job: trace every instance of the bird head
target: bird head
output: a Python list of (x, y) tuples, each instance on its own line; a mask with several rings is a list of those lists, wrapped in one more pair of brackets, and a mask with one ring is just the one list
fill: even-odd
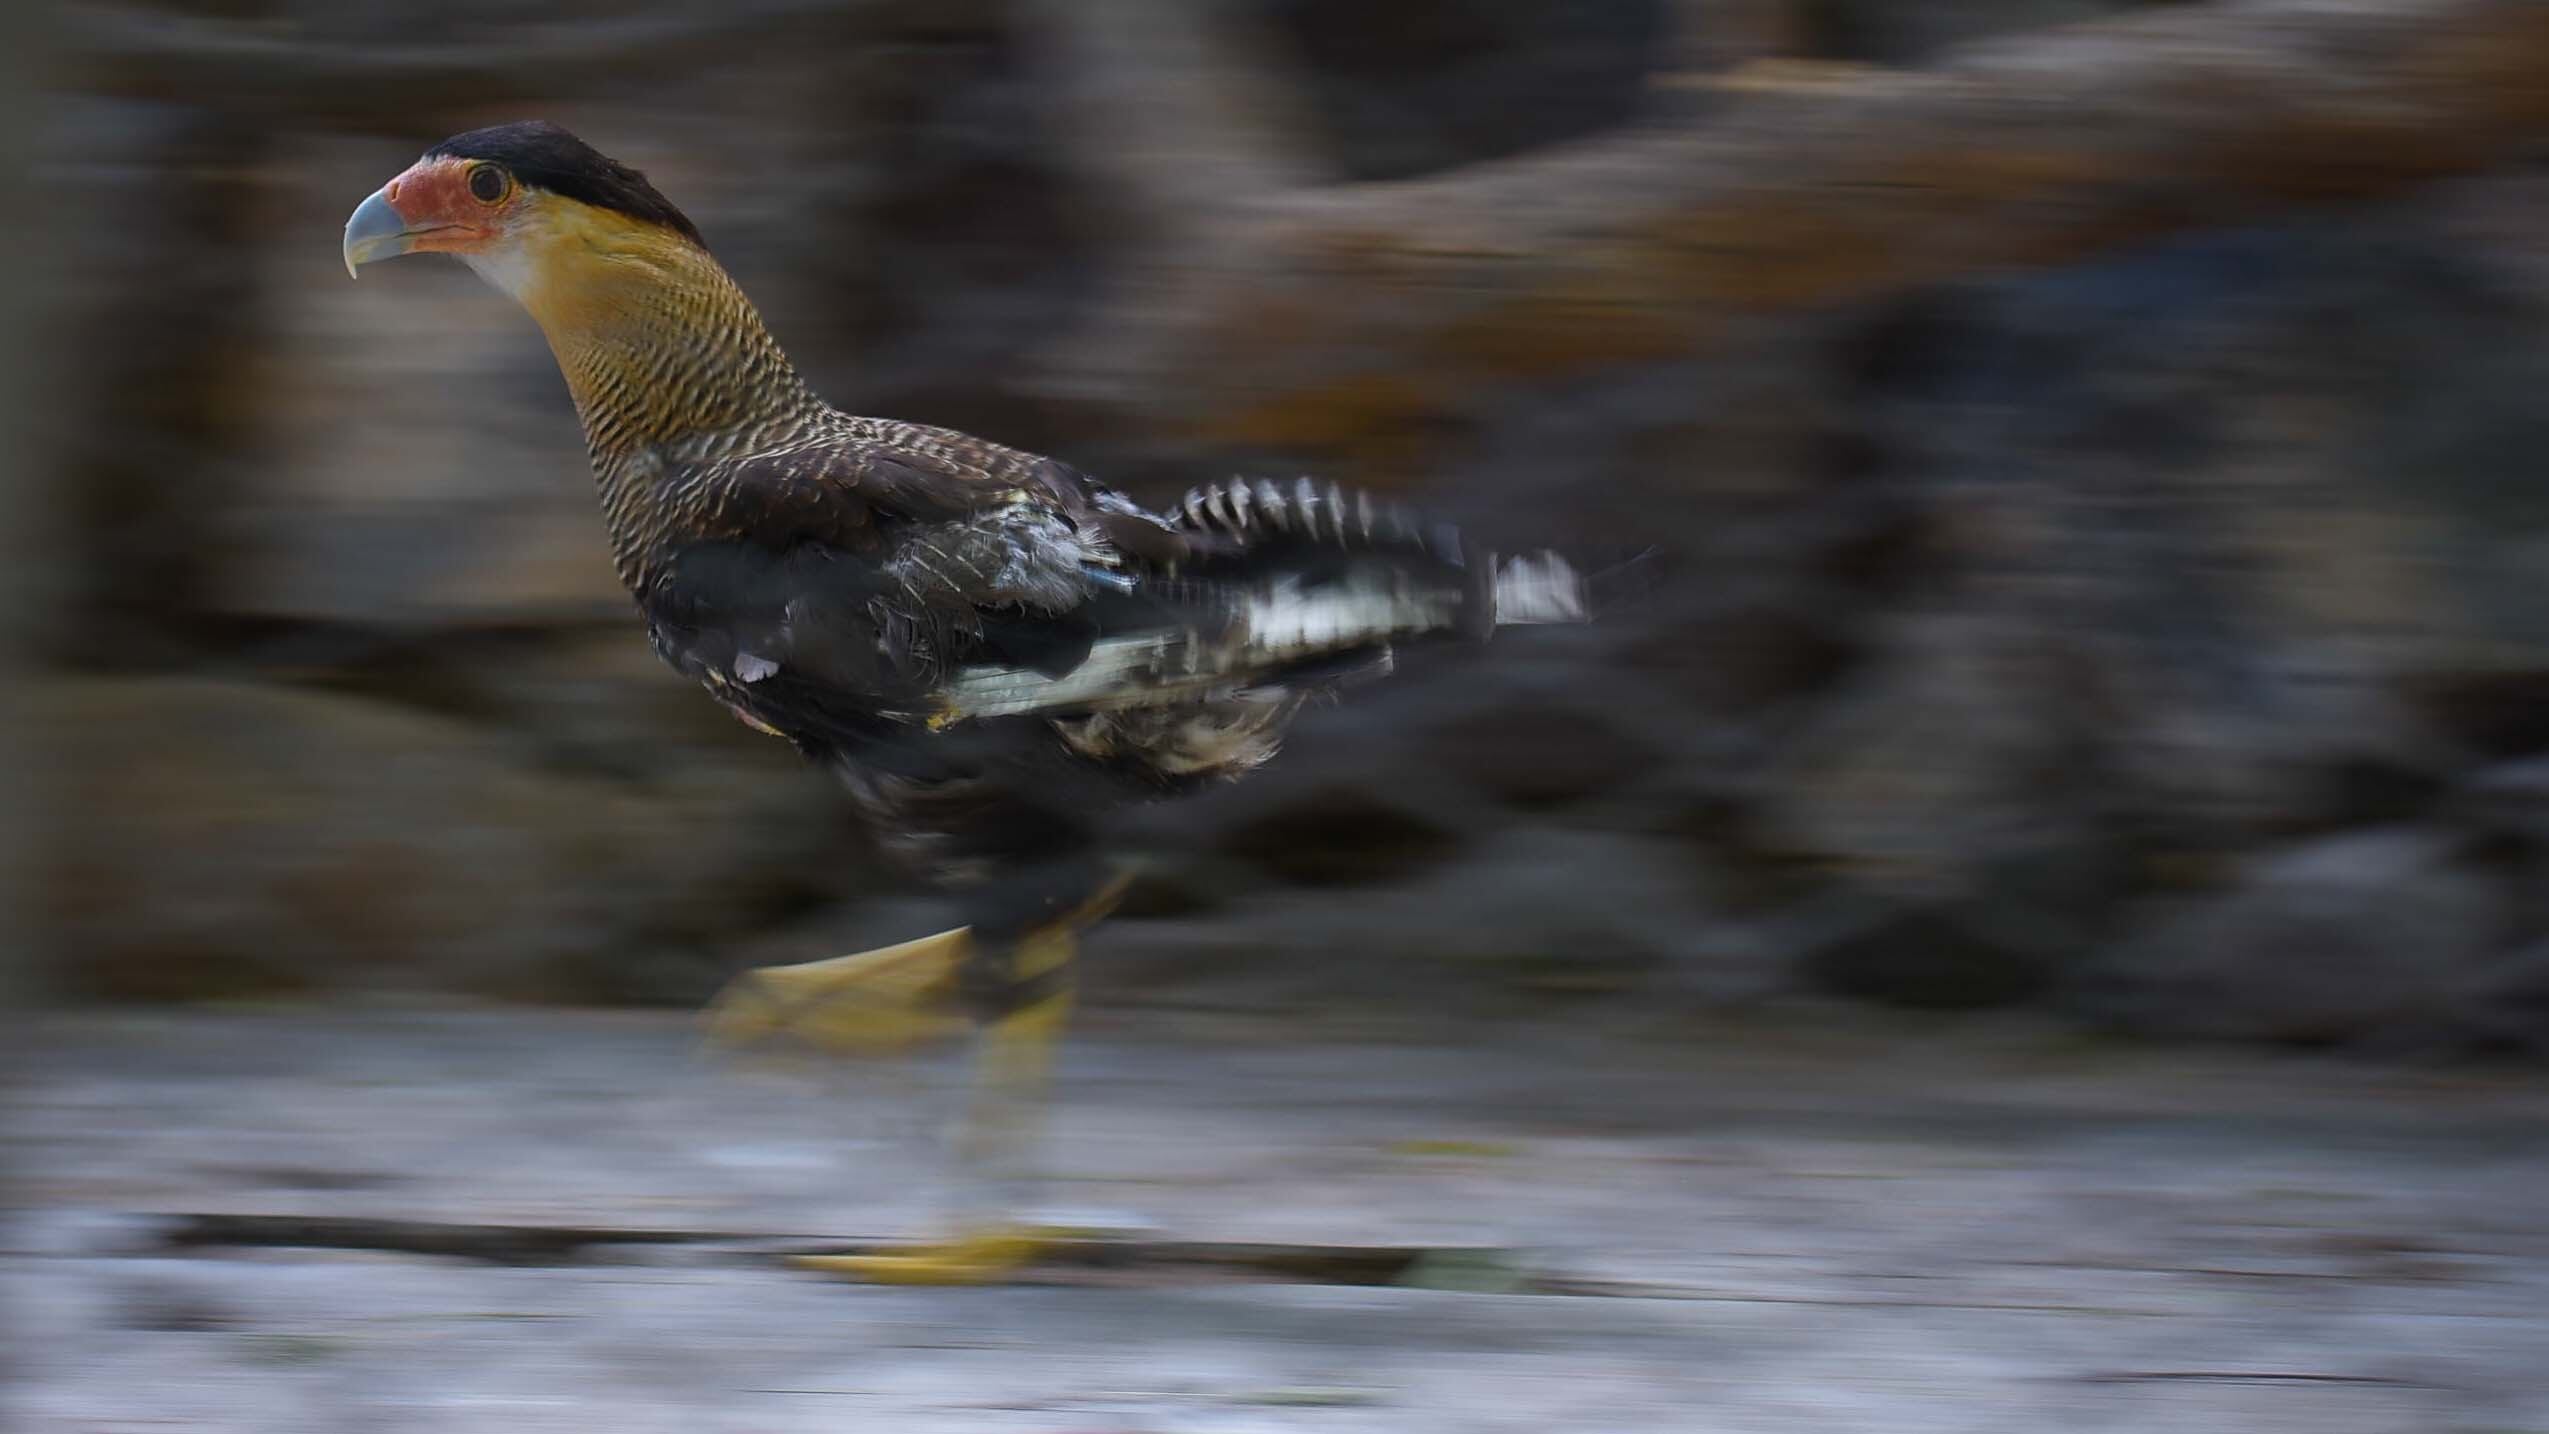
[(446, 139), (360, 204), (346, 224), (343, 253), (350, 275), (365, 263), (412, 253), (448, 253), (459, 257), (500, 288), (527, 303), (558, 265), (581, 259), (640, 256), (668, 245), (700, 246), (698, 230), (638, 172), (601, 154), (561, 127), (537, 120), (476, 130)]

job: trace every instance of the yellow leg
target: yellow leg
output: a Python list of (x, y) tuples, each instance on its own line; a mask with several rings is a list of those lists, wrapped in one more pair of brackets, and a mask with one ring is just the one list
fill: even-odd
[[(977, 1060), (974, 1088), (956, 1150), (960, 1160), (976, 1178), (1014, 1179), (1038, 1132), (1053, 1053), (1068, 1020), (1072, 994), (1067, 984), (989, 1025)], [(889, 1252), (798, 1256), (791, 1261), (800, 1268), (879, 1283), (930, 1285), (976, 1284), (992, 1281), (1034, 1260), (1055, 1232), (991, 1215), (971, 1219), (956, 1238)], [(1077, 943), (1069, 928), (1049, 928), (1020, 943), (1015, 968), (1019, 980), (1048, 979), (1072, 959)]]
[(710, 1041), (735, 1046), (780, 1039), (792, 1040), (820, 1050), (849, 1055), (885, 1055), (961, 1035), (971, 1026), (957, 1003), (957, 972), (971, 950), (970, 929), (962, 927), (895, 946), (803, 964), (757, 968), (736, 978), (713, 999), (704, 1016)]
[[(737, 1045), (783, 1035), (820, 1049), (855, 1054), (881, 1054), (960, 1033), (971, 1024), (959, 1011), (958, 970), (975, 950), (969, 927), (893, 947), (801, 965), (762, 968), (740, 977), (716, 998), (706, 1015), (710, 1039)], [(968, 1177), (1006, 1182), (1022, 1178), (1039, 1130), (1053, 1053), (1068, 1020), (1072, 997), (1068, 968), (1077, 953), (1077, 932), (1110, 912), (1131, 879), (1129, 872), (1110, 882), (1091, 899), (1025, 936), (1009, 953), (1011, 983), (1042, 993), (983, 1028), (972, 1093), (954, 1150)], [(992, 1213), (967, 1217), (956, 1238), (883, 1253), (796, 1257), (800, 1268), (876, 1282), (945, 1285), (989, 1282), (1031, 1261), (1055, 1234)]]
[(889, 1253), (794, 1256), (790, 1263), (801, 1269), (870, 1283), (927, 1286), (955, 1286), (990, 1283), (1028, 1264), (1047, 1245), (1048, 1233), (1027, 1225), (982, 1225), (952, 1240), (922, 1244)]

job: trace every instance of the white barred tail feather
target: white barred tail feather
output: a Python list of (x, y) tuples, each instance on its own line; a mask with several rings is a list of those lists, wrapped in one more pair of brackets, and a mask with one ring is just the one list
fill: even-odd
[(1508, 559), (1498, 564), (1492, 589), (1495, 626), (1587, 622), (1592, 616), (1591, 590), (1572, 564), (1555, 552), (1544, 551)]
[[(1569, 560), (1549, 550), (1504, 557), (1470, 545), (1455, 526), (1427, 521), (1404, 504), (1306, 478), (1292, 481), (1236, 480), (1193, 490), (1167, 515), (1172, 527), (1230, 541), (1239, 553), (1220, 577), (1229, 598), (1220, 620), (1101, 639), (1076, 668), (1059, 676), (1015, 666), (979, 666), (960, 670), (942, 692), (941, 721), (1040, 714), (1074, 722), (1063, 734), (1080, 750), (1114, 749), (1138, 730), (1170, 739), (1172, 746), (1224, 746), (1260, 740), (1270, 756), (1273, 739), (1262, 730), (1289, 716), (1254, 699), (1328, 684), (1320, 664), (1364, 653), (1382, 661), (1395, 641), (1446, 633), (1481, 638), (1498, 626), (1585, 622), (1596, 607), (1591, 584)], [(1182, 706), (1217, 737), (1202, 743), (1198, 731), (1154, 732), (1151, 722), (1079, 719)], [(1251, 698), (1245, 715), (1223, 709), (1244, 694)]]

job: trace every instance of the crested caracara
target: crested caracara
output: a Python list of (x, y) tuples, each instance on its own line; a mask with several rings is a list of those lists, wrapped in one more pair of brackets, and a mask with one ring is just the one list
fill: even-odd
[[(407, 253), (452, 253), (520, 303), (546, 333), (583, 425), (613, 559), (661, 657), (755, 729), (783, 738), (836, 779), (885, 850), (954, 892), (964, 924), (893, 948), (744, 975), (711, 1008), (712, 1031), (737, 1038), (784, 1028), (839, 1049), (878, 1049), (979, 1026), (985, 1043), (967, 1150), (1014, 1147), (1068, 1004), (1076, 933), (1105, 915), (1123, 881), (1098, 838), (1107, 810), (1234, 778), (1265, 762), (1305, 698), (1385, 668), (1397, 641), (1585, 617), (1589, 598), (1576, 570), (1552, 554), (1499, 558), (1383, 499), (1307, 480), (1219, 482), (1155, 513), (1065, 463), (938, 427), (842, 413), (811, 392), (690, 221), (641, 176), (554, 125), (533, 122), (476, 130), (439, 143), (354, 210), (342, 240), (347, 267)], [(819, 1267), (878, 1279), (958, 1280), (990, 1277), (1033, 1252), (1031, 1236), (986, 1220), (945, 1243), (901, 1254), (823, 1258)]]

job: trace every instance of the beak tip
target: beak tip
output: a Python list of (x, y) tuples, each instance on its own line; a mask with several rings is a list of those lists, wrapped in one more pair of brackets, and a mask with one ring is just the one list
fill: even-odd
[(364, 200), (348, 221), (344, 235), (342, 252), (349, 276), (359, 278), (359, 266), (366, 261), (407, 253), (412, 241), (405, 221), (389, 202), (385, 192), (376, 192)]

